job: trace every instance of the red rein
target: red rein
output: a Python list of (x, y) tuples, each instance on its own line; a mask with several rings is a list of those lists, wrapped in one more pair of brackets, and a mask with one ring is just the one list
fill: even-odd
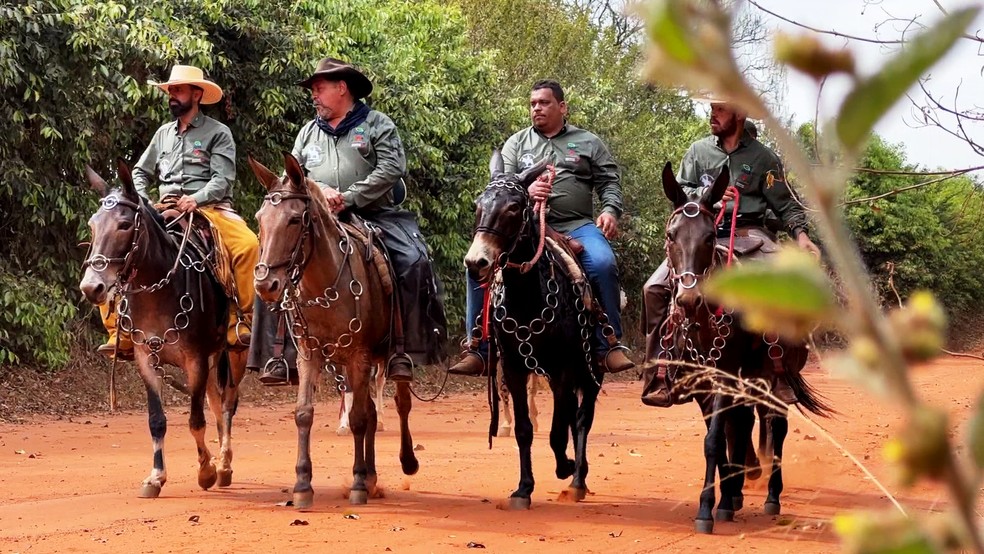
[[(732, 191), (734, 195), (732, 210), (732, 218), (729, 239), (729, 245), (726, 265), (730, 267), (732, 264), (736, 231), (737, 216), (738, 212), (740, 197), (740, 192), (734, 185), (727, 188)], [(722, 221), (727, 209), (727, 202), (722, 202), (722, 206), (715, 220), (715, 227), (717, 227)]]
[[(526, 262), (519, 263), (507, 262), (505, 267), (512, 268), (519, 268), (521, 273), (527, 273), (538, 261), (542, 254), (545, 242), (546, 216), (545, 201), (537, 201), (534, 205), (534, 212), (538, 213), (539, 217), (539, 239), (536, 251), (532, 259)], [(556, 171), (553, 165), (547, 166), (548, 175), (547, 182), (552, 186), (556, 175)]]

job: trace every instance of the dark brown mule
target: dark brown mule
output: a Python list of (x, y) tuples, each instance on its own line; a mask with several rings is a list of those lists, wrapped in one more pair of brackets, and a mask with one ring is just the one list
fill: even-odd
[[(260, 227), (260, 259), (254, 275), (256, 291), (265, 302), (279, 302), (288, 314), (291, 331), (299, 346), (298, 364), (299, 382), (295, 419), (298, 430), (297, 479), (293, 492), (294, 505), (300, 508), (311, 507), (313, 500), (310, 433), (314, 418), (313, 393), (319, 373), (324, 369), (342, 389), (343, 379), (353, 394), (349, 420), (355, 447), (352, 485), (349, 498), (352, 504), (363, 504), (376, 493), (375, 438), (377, 427), (376, 407), (370, 395), (371, 367), (384, 367), (391, 353), (388, 338), (391, 326), (393, 294), (385, 292), (383, 281), (377, 267), (365, 257), (366, 248), (348, 233), (330, 209), (318, 185), (305, 177), (303, 169), (294, 157), (285, 152), (285, 177), (279, 177), (250, 157), (249, 163), (268, 193), (256, 217)], [(411, 407), (410, 382), (398, 382), (395, 400), (400, 419), (401, 444), (399, 456), (404, 474), (413, 475), (419, 468), (407, 422)], [(336, 368), (336, 364), (344, 366), (344, 376)]]
[[(700, 291), (700, 282), (721, 266), (723, 257), (716, 246), (716, 226), (712, 206), (721, 199), (731, 179), (727, 167), (699, 199), (690, 200), (676, 179), (668, 162), (662, 174), (664, 192), (675, 207), (666, 224), (666, 251), (673, 287), (667, 320), (662, 330), (661, 355), (675, 361), (712, 367), (717, 371), (697, 370), (690, 367), (670, 366), (674, 394), (689, 395), (698, 401), (707, 429), (704, 443), (705, 477), (695, 524), (697, 532), (712, 533), (714, 521), (733, 521), (735, 511), (742, 507), (746, 457), (754, 421), (753, 407), (760, 406), (761, 426), (770, 434), (772, 463), (764, 512), (774, 515), (780, 512), (779, 497), (783, 487), (781, 465), (783, 446), (788, 427), (786, 408), (774, 399), (766, 396), (774, 376), (773, 354), (785, 364), (779, 341), (743, 330), (739, 317), (706, 302)], [(801, 407), (820, 416), (827, 416), (832, 411), (798, 373), (806, 357), (789, 356), (789, 363), (800, 364), (796, 371), (786, 371), (787, 379)], [(714, 512), (716, 473), (720, 478), (721, 500)]]
[[(227, 350), (228, 301), (222, 288), (206, 271), (201, 261), (193, 258), (184, 241), (173, 239), (168, 233), (162, 218), (151, 205), (137, 194), (128, 166), (120, 160), (118, 170), (123, 187), (111, 190), (103, 179), (87, 166), (86, 171), (90, 184), (102, 197), (100, 207), (89, 220), (92, 244), (80, 288), (89, 302), (99, 305), (106, 302), (114, 288), (121, 293), (119, 327), (131, 334), (135, 347), (135, 358), (147, 390), (150, 433), (153, 440), (153, 469), (142, 485), (140, 497), (157, 497), (167, 479), (163, 453), (166, 419), (161, 400), (160, 365), (168, 363), (184, 370), (191, 403), (188, 425), (196, 442), (199, 462), (198, 483), (204, 489), (231, 485), (232, 471), (231, 425), (238, 403), (238, 386), (245, 373), (246, 352)], [(206, 443), (204, 405), (206, 395), (216, 420), (220, 443), (218, 470)]]

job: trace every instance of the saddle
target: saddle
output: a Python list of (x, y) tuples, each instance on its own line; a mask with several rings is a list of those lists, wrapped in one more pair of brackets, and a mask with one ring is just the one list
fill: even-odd
[[(746, 256), (760, 250), (766, 253), (771, 253), (777, 251), (778, 247), (773, 237), (769, 237), (768, 242), (766, 239), (767, 235), (760, 229), (746, 227), (735, 229), (734, 246), (734, 251), (739, 257)], [(717, 239), (716, 249), (726, 255), (729, 247), (729, 237), (721, 237)], [(766, 236), (758, 236), (761, 234)]]
[(394, 293), (394, 270), (385, 250), (381, 237), (377, 229), (363, 219), (354, 214), (349, 214), (348, 221), (340, 221), (341, 225), (351, 237), (355, 239), (358, 244), (358, 251), (364, 251), (364, 260), (372, 262), (378, 273), (384, 293), (389, 295)]
[(176, 197), (167, 197), (154, 206), (164, 220), (167, 233), (179, 248), (187, 233), (188, 239), (184, 252), (195, 262), (201, 262), (207, 271), (222, 287), (229, 299), (236, 305), (236, 288), (231, 261), (227, 259), (226, 250), (221, 247), (221, 236), (204, 215), (191, 218), (183, 217), (184, 213), (176, 208)]

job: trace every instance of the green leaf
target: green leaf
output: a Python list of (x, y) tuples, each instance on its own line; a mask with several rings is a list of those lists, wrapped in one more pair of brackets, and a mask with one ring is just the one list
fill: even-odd
[(858, 83), (845, 100), (839, 113), (836, 126), (838, 135), (843, 144), (851, 150), (860, 148), (874, 125), (905, 93), (925, 72), (948, 52), (957, 39), (962, 36), (980, 9), (973, 7), (954, 11), (933, 27), (926, 30), (908, 44), (876, 74)]
[(972, 458), (977, 468), (980, 470), (984, 469), (984, 394), (982, 394), (977, 403), (976, 410), (969, 425), (968, 431), (969, 435), (968, 440), (968, 444)]
[(672, 1), (652, 2), (649, 17), (649, 37), (660, 45), (667, 54), (674, 59), (684, 64), (692, 63), (696, 58), (696, 53), (688, 36), (689, 32), (684, 27), (684, 19), (681, 13), (681, 3)]
[(763, 331), (774, 331), (790, 338), (799, 338), (810, 332), (815, 325), (829, 318), (837, 305), (831, 285), (826, 275), (812, 256), (790, 246), (768, 261), (746, 263), (742, 266), (717, 273), (706, 282), (702, 290), (713, 300), (728, 308), (736, 309), (741, 313), (744, 323), (751, 329)]

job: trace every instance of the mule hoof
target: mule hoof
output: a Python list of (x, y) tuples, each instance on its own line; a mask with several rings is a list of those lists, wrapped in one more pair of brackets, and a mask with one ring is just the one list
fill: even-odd
[(496, 435), (498, 437), (509, 437), (511, 434), (511, 427), (505, 426), (499, 428)]
[(574, 475), (575, 468), (575, 464), (574, 460), (568, 459), (563, 463), (559, 463), (556, 469), (556, 477), (561, 480), (566, 479)]
[(293, 504), (296, 509), (306, 509), (312, 507), (313, 504), (314, 490), (306, 490), (308, 491), (294, 492), (293, 495)]
[(780, 514), (780, 504), (776, 502), (766, 502), (764, 505), (764, 514), (772, 516), (776, 516)]
[(716, 510), (715, 517), (716, 521), (723, 522), (734, 522), (734, 510), (719, 509)]
[(215, 485), (217, 478), (217, 473), (214, 465), (208, 464), (207, 466), (200, 468), (198, 478), (198, 484), (203, 490), (207, 490)]
[(347, 426), (341, 426), (337, 428), (336, 433), (339, 436), (346, 436), (351, 434), (350, 428)]
[(416, 474), (419, 470), (419, 461), (414, 457), (407, 460), (401, 460), (402, 471), (403, 471), (405, 475), (411, 476)]
[(218, 476), (216, 484), (219, 487), (229, 487), (232, 483), (232, 475), (233, 471), (230, 469), (226, 470), (218, 470), (217, 473)]
[(157, 498), (160, 494), (162, 487), (158, 485), (147, 483), (143, 483), (139, 495), (140, 498)]
[(527, 497), (510, 497), (508, 500), (507, 506), (509, 510), (517, 511), (522, 510), (529, 510), (531, 507), (531, 498)]
[(570, 502), (579, 502), (583, 501), (586, 497), (588, 492), (586, 488), (581, 488), (569, 487), (566, 491), (566, 500)]
[(702, 534), (713, 534), (714, 521), (709, 519), (707, 520), (699, 519), (695, 519), (695, 532)]
[(354, 489), (350, 491), (349, 497), (349, 501), (351, 505), (364, 505), (368, 503), (368, 490), (354, 490)]
[(743, 509), (743, 495), (738, 495), (733, 497), (733, 503), (734, 511), (738, 511)]

